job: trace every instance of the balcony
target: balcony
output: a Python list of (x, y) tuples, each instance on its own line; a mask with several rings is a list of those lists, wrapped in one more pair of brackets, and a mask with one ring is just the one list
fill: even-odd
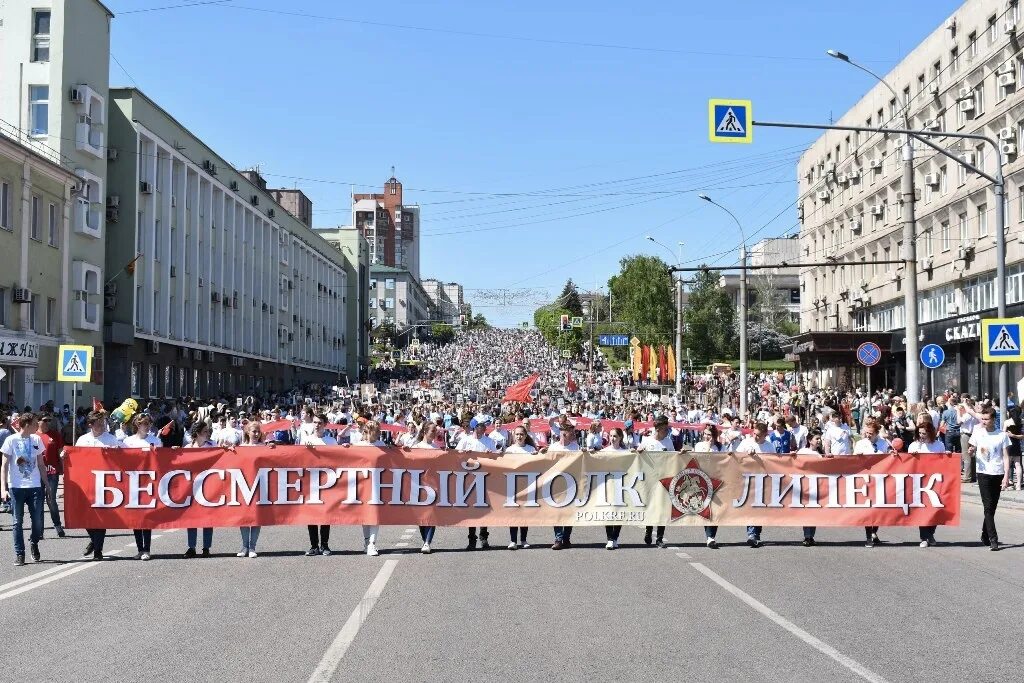
[(76, 125), (76, 149), (94, 156), (99, 159), (105, 159), (105, 154), (103, 149), (104, 143), (104, 134), (102, 130), (98, 125), (91, 122), (88, 117), (79, 117), (79, 121)]

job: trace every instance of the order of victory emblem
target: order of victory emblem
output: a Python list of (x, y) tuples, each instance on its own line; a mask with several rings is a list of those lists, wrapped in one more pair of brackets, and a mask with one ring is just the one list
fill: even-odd
[(711, 520), (711, 505), (713, 497), (723, 484), (722, 480), (714, 479), (702, 470), (695, 459), (691, 459), (687, 466), (673, 477), (664, 478), (659, 481), (667, 490), (672, 504), (671, 521), (675, 521), (681, 517), (688, 515), (700, 516), (706, 519)]

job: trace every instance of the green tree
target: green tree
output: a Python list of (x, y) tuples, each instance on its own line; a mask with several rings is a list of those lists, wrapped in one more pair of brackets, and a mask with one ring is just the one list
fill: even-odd
[(631, 255), (620, 260), (620, 272), (608, 280), (611, 297), (612, 321), (625, 324), (618, 327), (618, 332), (628, 332), (636, 336), (645, 344), (670, 344), (674, 341), (675, 327), (674, 283), (668, 270), (668, 265), (659, 258), (646, 255)]
[(485, 316), (481, 313), (477, 313), (471, 317), (467, 317), (467, 328), (471, 329), (482, 328), (486, 328), (490, 326)]
[(579, 317), (583, 315), (582, 303), (576, 286), (571, 277), (566, 283), (559, 297), (555, 303), (569, 312), (570, 316)]
[(394, 323), (388, 322), (383, 322), (374, 329), (371, 333), (371, 337), (376, 341), (385, 342), (383, 341), (394, 342), (397, 334), (397, 331)]
[(446, 344), (451, 342), (455, 339), (455, 334), (452, 326), (444, 323), (434, 323), (431, 327), (431, 334), (434, 342), (438, 344)]
[(728, 357), (732, 349), (735, 309), (726, 292), (721, 286), (719, 274), (708, 270), (700, 270), (695, 275), (684, 312), (686, 326), (684, 340), (695, 360), (707, 362), (719, 360)]
[(571, 312), (566, 308), (553, 304), (549, 304), (536, 310), (534, 316), (534, 324), (541, 332), (548, 343), (561, 350), (568, 350), (575, 355), (580, 352), (583, 339), (583, 330), (579, 328), (573, 328), (569, 330), (560, 330), (561, 315), (567, 315), (571, 316)]

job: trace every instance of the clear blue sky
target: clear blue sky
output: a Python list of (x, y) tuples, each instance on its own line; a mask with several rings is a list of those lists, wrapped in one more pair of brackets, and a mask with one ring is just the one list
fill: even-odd
[(827, 48), (839, 49), (885, 73), (962, 3), (952, 0), (823, 3), (816, 1), (623, 3), (604, 0), (560, 3), (421, 2), (414, 0), (353, 4), (322, 0), (246, 0), (146, 11), (200, 0), (106, 0), (113, 12), (112, 53), (111, 84), (137, 85), (237, 167), (259, 164), (273, 186), (299, 186), (313, 199), (316, 227), (347, 224), (350, 184), (363, 192), (382, 185), (394, 164), (409, 202), (422, 204), (422, 275), (464, 283), (469, 300), (494, 323), (505, 325), (532, 319), (533, 305), (496, 308), (478, 290), (537, 288), (556, 296), (569, 276), (585, 289), (605, 284), (623, 255), (645, 251), (673, 261), (666, 250), (643, 239), (648, 233), (673, 249), (684, 241), (683, 261), (735, 263), (739, 235), (728, 217), (695, 196), (703, 190), (734, 210), (751, 236), (776, 236), (795, 230), (796, 158), (814, 135), (758, 128), (753, 145), (713, 145), (707, 141), (707, 98), (751, 98), (757, 118), (823, 123), (847, 110), (872, 84), (866, 75), (823, 55)]

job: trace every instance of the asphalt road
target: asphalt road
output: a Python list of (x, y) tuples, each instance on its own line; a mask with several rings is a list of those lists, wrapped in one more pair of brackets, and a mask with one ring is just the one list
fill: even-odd
[(77, 561), (87, 539), (78, 530), (59, 540), (48, 527), (41, 563), (14, 568), (9, 516), (0, 516), (0, 648), (8, 673), (22, 681), (178, 680), (203, 681), (467, 681), (550, 680), (569, 681), (666, 679), (749, 681), (1019, 681), (1021, 562), (1024, 552), (1024, 510), (1002, 510), (996, 519), (1006, 548), (996, 554), (979, 545), (980, 506), (965, 501), (962, 527), (939, 529), (939, 548), (918, 549), (916, 528), (883, 528), (881, 547), (863, 548), (861, 529), (819, 529), (819, 546), (802, 548), (799, 528), (765, 529), (763, 549), (747, 548), (742, 529), (721, 529), (721, 550), (706, 549), (700, 529), (669, 529), (670, 549), (645, 548), (640, 527), (623, 529), (621, 549), (606, 552), (602, 528), (577, 528), (572, 550), (550, 551), (551, 529), (531, 529), (532, 549), (507, 551), (507, 530), (494, 529), (492, 551), (465, 552), (465, 530), (440, 529), (431, 556), (421, 556), (415, 528), (393, 527), (383, 530), (380, 557), (364, 557), (356, 528), (334, 527), (331, 557), (305, 557), (305, 527), (265, 528), (256, 560), (235, 558), (240, 538), (235, 528), (215, 531), (213, 558), (183, 559), (184, 531), (155, 532), (152, 562), (129, 560), (135, 551), (130, 531), (108, 537), (106, 552), (121, 551), (103, 564)]

